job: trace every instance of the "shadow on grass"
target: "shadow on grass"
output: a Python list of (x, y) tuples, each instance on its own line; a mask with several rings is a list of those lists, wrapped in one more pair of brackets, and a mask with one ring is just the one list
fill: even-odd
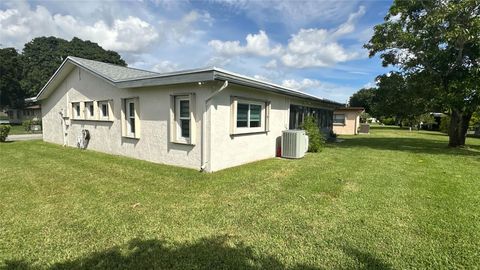
[(447, 146), (448, 142), (444, 141), (420, 138), (400, 138), (392, 137), (388, 138), (370, 137), (355, 137), (353, 138), (346, 138), (344, 142), (331, 145), (334, 147), (344, 148), (359, 147), (380, 150), (403, 151), (414, 153), (436, 154), (453, 155), (480, 156), (480, 145), (469, 145), (465, 148), (451, 148)]
[(361, 251), (357, 249), (349, 247), (344, 247), (343, 250), (345, 254), (357, 261), (360, 265), (358, 265), (356, 269), (371, 269), (388, 270), (393, 268), (388, 264), (377, 258), (371, 254), (366, 252)]
[[(166, 242), (153, 239), (151, 240), (141, 240), (135, 239), (130, 241), (127, 245), (119, 247), (114, 247), (105, 251), (93, 253), (85, 257), (70, 261), (55, 264), (47, 269), (167, 269), (319, 269), (304, 265), (300, 265), (293, 267), (287, 267), (284, 265), (273, 256), (262, 256), (255, 253), (253, 249), (242, 244), (233, 245), (229, 243), (227, 236), (218, 236), (210, 238), (205, 238), (191, 244), (186, 244), (174, 247), (168, 246)], [(6, 261), (6, 269), (46, 269), (43, 267), (33, 267), (24, 261)]]

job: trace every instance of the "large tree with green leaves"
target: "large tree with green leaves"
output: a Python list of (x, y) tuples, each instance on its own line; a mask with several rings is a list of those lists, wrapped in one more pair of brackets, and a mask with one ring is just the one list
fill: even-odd
[(429, 95), (434, 97), (435, 103), (441, 105), (451, 117), (449, 133), (449, 145), (453, 147), (464, 145), (469, 121), (473, 113), (480, 105), (480, 14), (480, 0), (395, 0), (385, 18), (385, 22), (375, 27), (374, 34), (371, 39), (365, 46), (370, 52), (370, 57), (380, 53), (384, 66), (393, 65), (398, 66), (405, 76), (418, 75), (429, 81)]
[(349, 106), (354, 107), (363, 107), (367, 113), (371, 115), (375, 115), (372, 110), (373, 109), (373, 105), (376, 89), (374, 88), (362, 88), (357, 92), (352, 95), (349, 100)]
[(27, 43), (24, 48), (22, 53), (23, 77), (21, 81), (21, 85), (24, 91), (30, 96), (36, 95), (49, 79), (67, 56), (75, 56), (119, 65), (126, 66), (125, 62), (117, 52), (106, 50), (101, 47), (97, 44), (89, 41), (84, 41), (76, 37), (69, 41), (55, 37), (38, 37)]
[(413, 75), (406, 77), (402, 74), (398, 72), (392, 72), (377, 77), (377, 87), (375, 90), (375, 96), (373, 100), (373, 109), (379, 116), (390, 117), (395, 117), (399, 123), (406, 123), (411, 126), (416, 124), (420, 116), (428, 112), (428, 110), (434, 106), (431, 101), (430, 91), (426, 90), (425, 83), (421, 76)]
[(14, 48), (4, 48), (0, 50), (0, 109), (7, 107), (11, 108), (14, 107), (22, 107), (25, 94), (20, 86), (20, 81), (22, 77), (22, 66), (20, 62), (20, 56)]

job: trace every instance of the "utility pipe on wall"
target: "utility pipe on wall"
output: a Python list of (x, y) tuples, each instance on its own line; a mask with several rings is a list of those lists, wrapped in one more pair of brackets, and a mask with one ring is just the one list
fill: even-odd
[(218, 90), (217, 90), (208, 96), (205, 100), (204, 108), (202, 116), (202, 126), (201, 147), (201, 164), (200, 171), (204, 171), (206, 167), (208, 162), (206, 156), (206, 116), (207, 112), (209, 109), (209, 101), (214, 97), (217, 95), (226, 88), (227, 88), (229, 83), (226, 79), (224, 83)]

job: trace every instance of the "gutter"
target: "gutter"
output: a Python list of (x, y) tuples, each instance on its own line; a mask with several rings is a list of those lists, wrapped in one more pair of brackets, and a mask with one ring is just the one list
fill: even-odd
[(221, 92), (228, 87), (229, 83), (228, 80), (225, 80), (224, 84), (217, 90), (211, 94), (205, 99), (204, 108), (202, 116), (202, 126), (201, 147), (201, 164), (200, 171), (205, 171), (206, 167), (209, 162), (208, 160), (207, 162), (206, 151), (206, 127), (207, 129), (206, 120), (206, 114), (210, 107), (209, 101), (211, 100), (217, 95)]

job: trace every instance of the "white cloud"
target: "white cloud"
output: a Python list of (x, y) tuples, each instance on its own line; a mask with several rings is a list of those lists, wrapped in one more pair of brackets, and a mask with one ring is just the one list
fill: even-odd
[(180, 70), (178, 64), (171, 62), (167, 60), (165, 60), (153, 66), (152, 70), (156, 72), (163, 73), (171, 72)]
[(273, 69), (277, 68), (278, 64), (277, 66), (277, 62), (276, 59), (273, 59), (271, 60), (263, 66), (268, 69)]
[(70, 15), (52, 14), (44, 7), (40, 5), (33, 9), (25, 5), (20, 5), (4, 10), (0, 10), (0, 35), (2, 39), (3, 46), (13, 46), (21, 50), (24, 43), (28, 42), (35, 37), (52, 35), (63, 38), (70, 39), (75, 36), (84, 39), (99, 43), (103, 48), (124, 52), (139, 51), (147, 47), (157, 39), (158, 35), (156, 29), (147, 22), (137, 17), (129, 16), (123, 19), (115, 19), (110, 25), (102, 20), (90, 23), (80, 20)]
[(281, 52), (282, 49), (280, 45), (271, 46), (269, 38), (264, 30), (260, 30), (258, 34), (248, 34), (246, 38), (246, 44), (241, 46), (240, 41), (228, 41), (212, 40), (208, 43), (215, 51), (223, 55), (232, 55), (249, 54), (259, 56), (268, 56), (275, 55)]
[(287, 79), (282, 81), (282, 86), (306, 92), (319, 97), (325, 98), (342, 102), (347, 101), (352, 92), (356, 89), (348, 86), (341, 86), (333, 83), (327, 82), (323, 82), (319, 80), (313, 79), (304, 78), (299, 80), (293, 79)]
[(348, 34), (352, 33), (355, 29), (355, 24), (358, 19), (365, 14), (365, 8), (361, 5), (357, 12), (350, 14), (348, 20), (335, 29), (330, 30), (313, 28), (309, 29), (302, 29), (296, 34), (292, 35), (288, 43), (288, 50), (281, 58), (283, 64), (289, 67), (299, 68), (318, 67), (326, 67), (331, 66), (337, 63), (344, 62), (358, 58), (361, 56), (358, 50), (347, 49), (337, 41)]
[(337, 23), (340, 18), (345, 18), (354, 10), (358, 3), (355, 1), (317, 1), (301, 0), (293, 1), (271, 0), (213, 0), (214, 2), (221, 3), (235, 11), (240, 11), (245, 13), (247, 17), (253, 20), (259, 25), (263, 25), (271, 23), (276, 23), (285, 25), (290, 29), (296, 29), (300, 27), (314, 23)]
[(358, 19), (365, 14), (365, 7), (361, 6), (356, 12), (350, 14), (347, 20), (336, 28), (330, 29), (313, 28), (307, 29), (300, 29), (297, 33), (292, 35), (285, 47), (279, 44), (273, 45), (266, 32), (261, 30), (256, 34), (248, 34), (246, 37), (246, 44), (242, 45), (239, 41), (227, 41), (213, 40), (208, 43), (218, 54), (226, 56), (249, 55), (267, 57), (274, 57), (269, 62), (265, 64), (265, 68), (276, 69), (278, 64), (277, 60), (286, 67), (297, 68), (328, 67), (338, 63), (345, 62), (362, 57), (364, 54), (360, 53), (361, 45), (355, 47), (345, 48), (339, 40), (355, 31), (355, 24)]
[(214, 20), (208, 12), (199, 13), (198, 11), (192, 10), (177, 21), (167, 20), (163, 20), (159, 22), (160, 27), (163, 33), (162, 38), (167, 41), (171, 43), (177, 44), (183, 44), (196, 42), (198, 38), (206, 32), (198, 30), (196, 26), (201, 23), (206, 25), (210, 28), (213, 24)]
[(53, 16), (55, 24), (63, 34), (62, 36), (68, 36), (72, 35), (77, 36), (83, 39), (91, 40), (100, 44), (103, 48), (123, 52), (137, 52), (147, 47), (157, 39), (158, 35), (155, 28), (148, 23), (139, 18), (130, 16), (125, 19), (115, 19), (110, 27), (103, 21), (97, 21), (92, 26), (79, 21), (72, 16), (69, 15), (65, 16), (57, 14)]

